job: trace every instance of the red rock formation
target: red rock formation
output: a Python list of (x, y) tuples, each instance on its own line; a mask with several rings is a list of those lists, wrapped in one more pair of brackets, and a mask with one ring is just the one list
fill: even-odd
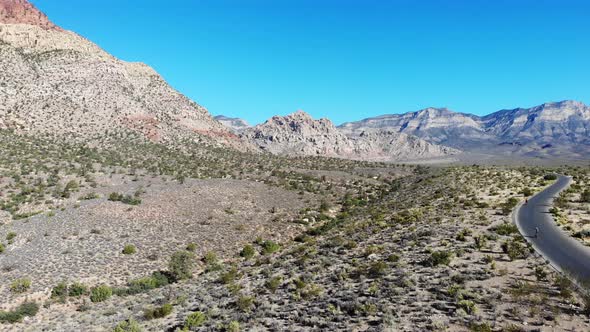
[(50, 21), (45, 14), (40, 11), (27, 0), (0, 0), (0, 24), (22, 24), (35, 25), (48, 30), (62, 30)]

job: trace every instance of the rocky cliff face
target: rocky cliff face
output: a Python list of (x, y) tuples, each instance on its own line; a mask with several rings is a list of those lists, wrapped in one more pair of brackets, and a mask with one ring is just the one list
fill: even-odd
[(145, 64), (124, 62), (115, 58), (94, 44), (74, 33), (57, 28), (25, 0), (0, 0), (3, 15), (0, 27), (0, 110), (1, 126), (12, 128), (18, 132), (53, 134), (80, 140), (100, 139), (108, 135), (118, 135), (122, 132), (134, 132), (154, 141), (163, 142), (172, 142), (180, 136), (188, 138), (207, 137), (219, 142), (235, 143), (237, 137), (210, 116), (206, 110), (170, 87), (154, 70)]
[(519, 108), (511, 110), (503, 110), (481, 118), (488, 131), (503, 140), (521, 141), (521, 143), (525, 143), (529, 141), (541, 141), (545, 140), (548, 143), (560, 141), (562, 142), (579, 143), (589, 142), (590, 138), (590, 108), (582, 103), (574, 101), (564, 101), (560, 102), (548, 103), (528, 109)]
[(444, 108), (429, 108), (411, 113), (386, 115), (343, 124), (338, 128), (349, 134), (357, 134), (361, 132), (368, 132), (376, 130), (382, 130), (403, 133), (417, 136), (434, 143), (455, 146), (461, 146), (464, 142), (473, 140), (488, 139), (489, 137), (479, 117), (468, 114), (457, 113)]
[(290, 115), (273, 117), (263, 124), (247, 129), (242, 133), (242, 137), (253, 143), (263, 150), (275, 154), (306, 156), (322, 156), (363, 160), (386, 161), (439, 157), (454, 154), (460, 152), (453, 149), (429, 143), (416, 137), (394, 132), (380, 131), (348, 136), (342, 131), (338, 130), (329, 119), (313, 120), (306, 112), (299, 111)]
[(349, 135), (381, 130), (415, 135), (430, 142), (447, 145), (467, 151), (498, 153), (513, 153), (529, 155), (544, 154), (562, 155), (566, 151), (575, 151), (577, 146), (578, 151), (586, 151), (590, 144), (590, 108), (582, 103), (573, 101), (564, 101), (553, 103), (548, 103), (528, 109), (521, 108), (496, 112), (484, 117), (453, 112), (449, 110), (430, 108), (416, 112), (397, 115), (386, 115), (344, 124), (338, 127)]
[(248, 122), (244, 120), (239, 118), (235, 118), (227, 117), (222, 115), (218, 115), (213, 118), (218, 121), (225, 126), (231, 130), (235, 133), (238, 133), (246, 129), (251, 127), (251, 126)]
[(41, 12), (26, 0), (0, 0), (0, 24), (21, 24), (38, 26), (44, 29), (61, 31), (61, 29), (50, 21), (49, 20), (46, 15)]

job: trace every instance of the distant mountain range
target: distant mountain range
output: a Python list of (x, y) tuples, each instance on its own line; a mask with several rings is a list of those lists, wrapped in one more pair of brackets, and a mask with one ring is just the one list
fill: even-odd
[(251, 127), (251, 126), (248, 122), (244, 120), (239, 118), (235, 118), (227, 117), (222, 115), (218, 115), (213, 118), (218, 121), (233, 131), (233, 132), (238, 133), (246, 129)]
[(352, 136), (345, 135), (343, 131), (337, 129), (331, 121), (327, 119), (314, 120), (302, 110), (286, 116), (276, 116), (261, 124), (242, 131), (241, 137), (257, 146), (264, 151), (276, 154), (307, 156), (320, 156), (377, 161), (387, 161), (442, 157), (460, 152), (451, 148), (429, 143), (417, 137), (401, 133), (389, 131), (382, 131)]
[(0, 0), (0, 128), (31, 135), (54, 135), (78, 141), (103, 141), (106, 137), (126, 138), (130, 133), (161, 144), (181, 144), (188, 139), (206, 144), (219, 144), (242, 150), (290, 155), (305, 155), (388, 161), (433, 158), (474, 154), (552, 158), (569, 158), (588, 159), (590, 155), (590, 108), (580, 102), (566, 101), (545, 104), (528, 109), (503, 110), (483, 117), (455, 112), (445, 109), (430, 108), (411, 113), (386, 115), (343, 124), (337, 127), (327, 119), (314, 120), (307, 113), (299, 112), (283, 117), (274, 117), (263, 124), (252, 127), (241, 119), (218, 116), (214, 119), (207, 110), (173, 89), (151, 68), (144, 64), (121, 61), (74, 32), (62, 30), (26, 0)]
[[(458, 152), (505, 156), (550, 158), (559, 157), (578, 159), (590, 159), (590, 108), (581, 102), (567, 101), (547, 103), (531, 108), (520, 108), (499, 111), (486, 116), (479, 116), (451, 111), (445, 108), (429, 108), (410, 113), (382, 115), (344, 124), (334, 128), (331, 122), (325, 119), (314, 121), (307, 114), (300, 112), (284, 117), (274, 117), (263, 124), (251, 128), (243, 126), (239, 129), (243, 137), (262, 149), (275, 153), (312, 155), (319, 154), (326, 154), (334, 156), (363, 156), (367, 159), (387, 159), (428, 158), (459, 154)], [(399, 145), (400, 141), (413, 140), (414, 144)], [(231, 118), (234, 123), (245, 123), (241, 119)], [(364, 145), (370, 144), (371, 148), (359, 148)]]
[(559, 156), (566, 155), (577, 158), (588, 158), (590, 149), (590, 107), (578, 101), (563, 101), (543, 104), (532, 108), (520, 108), (509, 110), (502, 110), (483, 117), (451, 111), (447, 109), (430, 108), (411, 113), (386, 115), (343, 124), (338, 128), (349, 135), (353, 135), (369, 131), (388, 130), (417, 136), (433, 143), (442, 144), (469, 152), (482, 152), (494, 154), (510, 154), (526, 156)]

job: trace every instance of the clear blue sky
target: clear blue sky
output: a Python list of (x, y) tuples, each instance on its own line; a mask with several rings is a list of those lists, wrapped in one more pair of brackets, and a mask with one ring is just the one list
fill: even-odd
[(273, 115), (290, 113), (301, 108), (316, 117), (328, 117), (337, 123), (388, 113), (403, 113), (431, 106), (447, 107), (460, 112), (486, 114), (503, 108), (528, 107), (546, 102), (568, 99), (590, 102), (590, 1), (556, 0), (391, 0), (168, 0), (164, 1), (140, 0), (31, 0), (57, 24), (85, 36), (122, 60), (145, 62), (154, 67), (174, 87), (208, 109), (211, 113), (245, 118), (252, 123), (260, 122)]

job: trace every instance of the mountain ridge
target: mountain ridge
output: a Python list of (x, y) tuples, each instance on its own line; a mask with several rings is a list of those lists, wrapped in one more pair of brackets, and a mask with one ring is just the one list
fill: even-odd
[(428, 108), (414, 112), (399, 114), (388, 114), (364, 119), (359, 121), (344, 123), (337, 127), (351, 135), (361, 132), (375, 130), (389, 130), (414, 135), (434, 143), (446, 145), (466, 151), (473, 151), (511, 145), (526, 146), (564, 146), (569, 149), (572, 144), (581, 143), (588, 144), (590, 129), (590, 107), (579, 101), (566, 100), (557, 102), (549, 102), (529, 108), (504, 109), (484, 116), (456, 112), (443, 108)]
[(75, 140), (103, 140), (106, 136), (136, 134), (146, 139), (167, 144), (178, 144), (183, 138), (213, 144), (219, 143), (243, 150), (250, 148), (247, 143), (240, 141), (236, 135), (214, 119), (205, 108), (191, 100), (170, 86), (154, 69), (143, 63), (121, 61), (95, 44), (74, 32), (61, 29), (49, 21), (45, 16), (26, 0), (0, 0), (0, 7), (3, 13), (0, 17), (0, 71), (4, 74), (0, 88), (0, 128), (11, 129), (19, 133), (56, 135)]
[(443, 157), (460, 153), (457, 150), (429, 143), (416, 137), (409, 135), (384, 131), (376, 133), (364, 133), (354, 136), (349, 136), (339, 129), (328, 119), (324, 118), (316, 120), (302, 110), (285, 116), (274, 116), (262, 124), (246, 129), (241, 133), (241, 137), (257, 146), (262, 150), (274, 154), (281, 154), (295, 156), (322, 156), (360, 160), (381, 161), (391, 161), (415, 159), (423, 159), (435, 157)]

